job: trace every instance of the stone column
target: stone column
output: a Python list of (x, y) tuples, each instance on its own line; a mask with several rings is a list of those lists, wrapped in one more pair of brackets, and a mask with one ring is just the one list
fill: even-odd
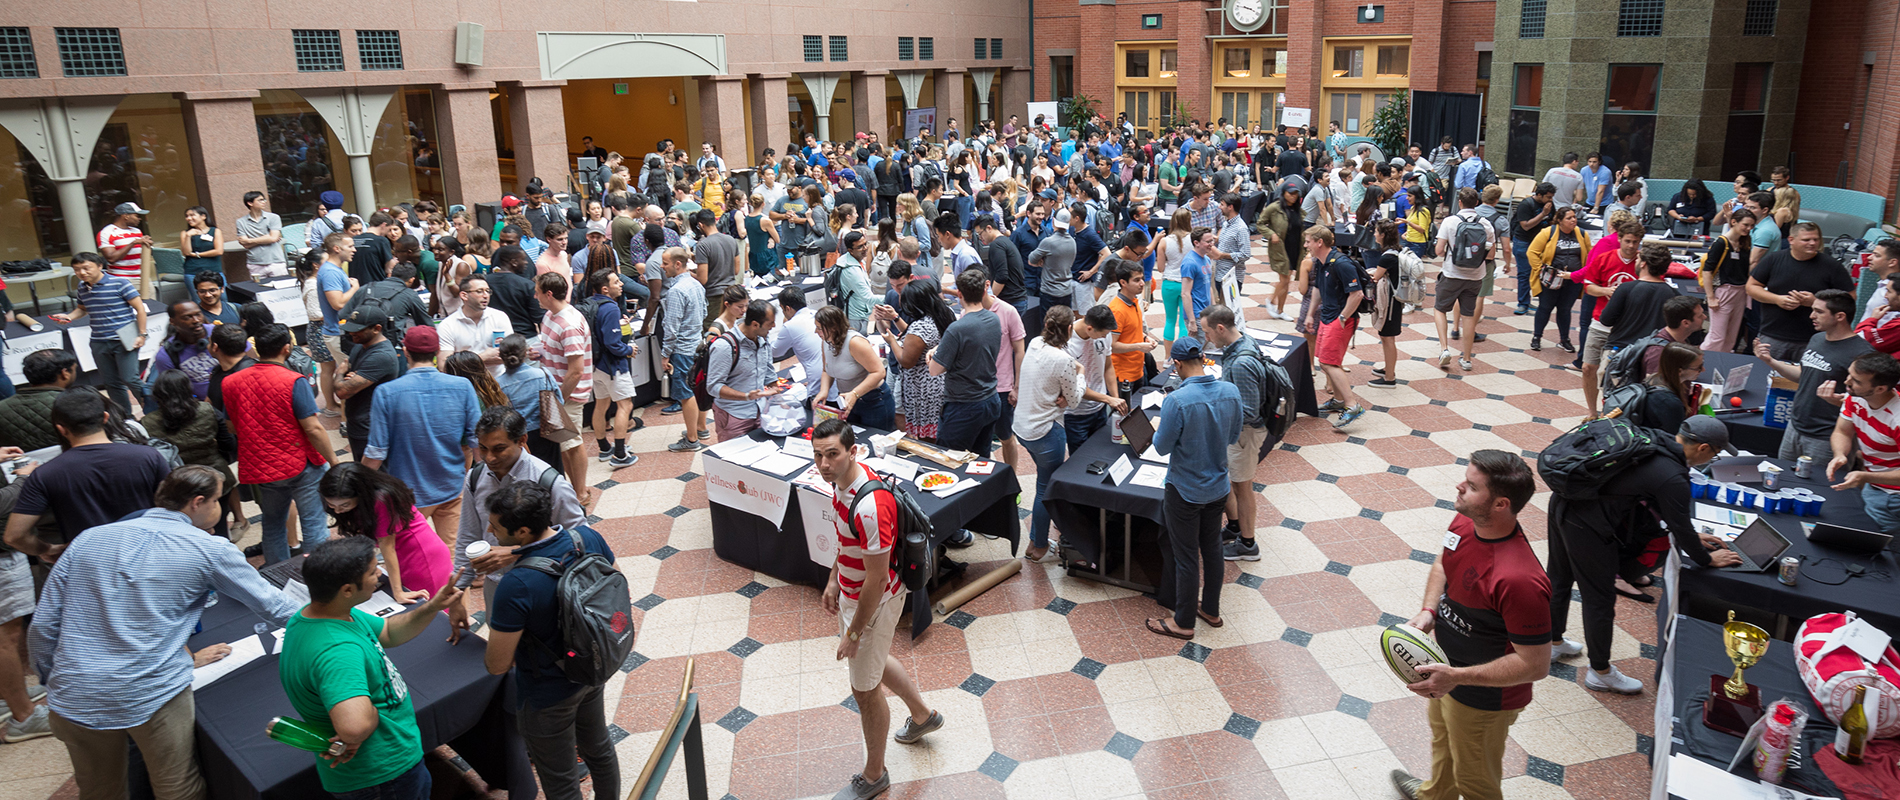
[(91, 153), (101, 131), (123, 98), (119, 96), (82, 97), (0, 100), (0, 123), (33, 154), (54, 182), (62, 218), (73, 252), (98, 252), (83, 182), (89, 167)]
[(934, 103), (938, 123), (934, 132), (939, 138), (948, 128), (948, 121), (953, 118), (958, 120), (958, 130), (964, 135), (973, 128), (964, 106), (964, 86), (966, 70), (961, 68), (950, 68), (942, 70), (936, 75), (934, 83)]
[(1322, 70), (1330, 68), (1330, 64), (1321, 64), (1324, 51), (1322, 32), (1322, 9), (1319, 3), (1292, 3), (1288, 9), (1288, 58), (1290, 66), (1286, 89), (1286, 106), (1310, 108), (1312, 124), (1323, 133), (1326, 129), (1327, 110), (1321, 107), (1320, 75)]
[[(698, 82), (700, 115), (703, 138), (713, 143), (717, 153), (724, 161), (729, 169), (736, 169), (751, 164), (755, 154), (747, 152), (744, 112), (746, 82), (743, 75), (701, 77)], [(698, 147), (690, 147), (689, 152), (698, 152)]]
[[(210, 209), (213, 219), (221, 223), (228, 242), (227, 261), (227, 277), (249, 281), (249, 274), (243, 267), (245, 250), (236, 244), (235, 220), (249, 212), (243, 201), (246, 192), (267, 190), (260, 145), (257, 136), (253, 101), (260, 93), (256, 90), (233, 90), (217, 92), (195, 92), (181, 94), (181, 103), (191, 160), (197, 166), (196, 185), (200, 202)], [(229, 269), (234, 265), (239, 269), (234, 275)]]
[(1016, 114), (1022, 117), (1021, 122), (1027, 125), (1030, 121), (1027, 115), (1027, 104), (1032, 101), (1033, 85), (1033, 72), (1027, 68), (1014, 68), (1003, 71), (1000, 89), (1000, 98), (996, 103), (993, 112), (997, 118), (1005, 120), (1011, 114)]
[(819, 141), (834, 141), (831, 126), (831, 114), (837, 82), (837, 73), (800, 73), (799, 77), (803, 82), (812, 101), (815, 116), (816, 134)]
[(552, 191), (565, 191), (572, 170), (566, 138), (561, 87), (567, 83), (563, 80), (525, 81), (509, 86), (510, 122), (515, 146), (517, 191), (523, 191), (532, 177), (541, 177), (543, 184)]
[(788, 145), (790, 135), (788, 73), (768, 73), (756, 76), (751, 81), (750, 92), (753, 114), (754, 139), (760, 152), (768, 148), (777, 150)]
[(887, 78), (891, 74), (887, 71), (876, 70), (859, 72), (851, 81), (854, 113), (853, 123), (857, 131), (878, 134), (881, 141), (889, 136)]
[(496, 201), (502, 194), (493, 120), (488, 93), (495, 86), (491, 81), (442, 85), (434, 90), (441, 147), (438, 152), (444, 172), (445, 195), (450, 204), (461, 204), (472, 208), (475, 203)]
[(972, 80), (977, 106), (973, 123), (992, 119), (992, 99), (996, 74), (999, 70), (992, 68), (972, 69), (970, 73)]

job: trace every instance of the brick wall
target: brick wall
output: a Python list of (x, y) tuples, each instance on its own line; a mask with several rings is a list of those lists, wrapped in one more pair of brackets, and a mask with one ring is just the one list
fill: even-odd
[[(1797, 182), (1836, 186), (1842, 161), (1850, 161), (1846, 179), (1849, 187), (1888, 196), (1893, 186), (1890, 178), (1882, 185), (1868, 185), (1869, 170), (1876, 161), (1892, 161), (1892, 125), (1882, 123), (1900, 101), (1900, 88), (1881, 85), (1892, 83), (1892, 37), (1888, 32), (1893, 24), (1896, 2), (1835, 1), (1815, 3), (1811, 9), (1795, 126), (1791, 150), (1797, 166)], [(1862, 52), (1876, 50), (1872, 97), (1868, 97), (1868, 68), (1862, 65)], [(1887, 64), (1888, 76), (1881, 76), (1881, 64)]]

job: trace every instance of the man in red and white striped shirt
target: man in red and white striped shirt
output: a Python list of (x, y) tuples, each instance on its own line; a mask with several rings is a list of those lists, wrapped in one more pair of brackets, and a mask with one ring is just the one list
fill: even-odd
[[(1886, 353), (1874, 352), (1861, 355), (1850, 364), (1846, 388), (1848, 393), (1831, 437), (1833, 456), (1827, 467), (1828, 479), (1835, 480), (1840, 472), (1847, 470), (1832, 487), (1836, 490), (1860, 489), (1864, 511), (1884, 533), (1900, 533), (1900, 402), (1896, 402), (1896, 385), (1900, 385), (1900, 363)], [(1857, 448), (1864, 463), (1862, 470), (1848, 470), (1850, 459)], [(1833, 387), (1825, 385), (1819, 389), (1823, 399), (1832, 399)]]
[(126, 202), (117, 205), (114, 210), (114, 220), (101, 229), (98, 235), (98, 246), (101, 254), (106, 260), (105, 273), (109, 275), (135, 281), (139, 279), (144, 248), (153, 244), (153, 240), (136, 227), (142, 215), (151, 213), (134, 203)]
[(903, 667), (889, 655), (893, 634), (907, 594), (892, 563), (898, 537), (899, 508), (892, 492), (868, 485), (879, 477), (856, 461), (854, 431), (843, 419), (829, 419), (819, 423), (812, 432), (814, 459), (821, 475), (834, 487), (833, 512), (840, 546), (822, 596), (825, 609), (839, 618), (841, 639), (836, 658), (848, 661), (852, 693), (859, 709), (866, 746), (866, 765), (835, 798), (867, 800), (889, 789), (890, 779), (884, 764), (885, 740), (891, 717), (881, 687), (887, 687), (905, 703), (911, 716), (893, 738), (900, 743), (913, 744), (945, 724), (941, 714), (929, 708)]

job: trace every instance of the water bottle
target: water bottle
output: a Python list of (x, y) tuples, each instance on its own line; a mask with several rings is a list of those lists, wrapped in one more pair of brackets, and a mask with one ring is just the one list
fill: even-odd
[(1128, 440), (1123, 431), (1122, 426), (1123, 415), (1118, 413), (1110, 413), (1110, 419), (1111, 435), (1113, 443), (1118, 444), (1126, 445)]
[(269, 738), (296, 748), (325, 755), (332, 758), (340, 756), (348, 749), (342, 741), (331, 741), (330, 737), (319, 732), (300, 720), (282, 717), (274, 717), (267, 725), (266, 732)]

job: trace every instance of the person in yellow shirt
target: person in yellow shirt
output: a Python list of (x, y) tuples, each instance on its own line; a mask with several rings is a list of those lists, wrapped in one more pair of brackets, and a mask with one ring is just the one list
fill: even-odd
[(703, 207), (713, 210), (716, 216), (725, 214), (724, 188), (719, 168), (707, 163), (700, 179), (694, 186), (694, 192), (700, 197)]

